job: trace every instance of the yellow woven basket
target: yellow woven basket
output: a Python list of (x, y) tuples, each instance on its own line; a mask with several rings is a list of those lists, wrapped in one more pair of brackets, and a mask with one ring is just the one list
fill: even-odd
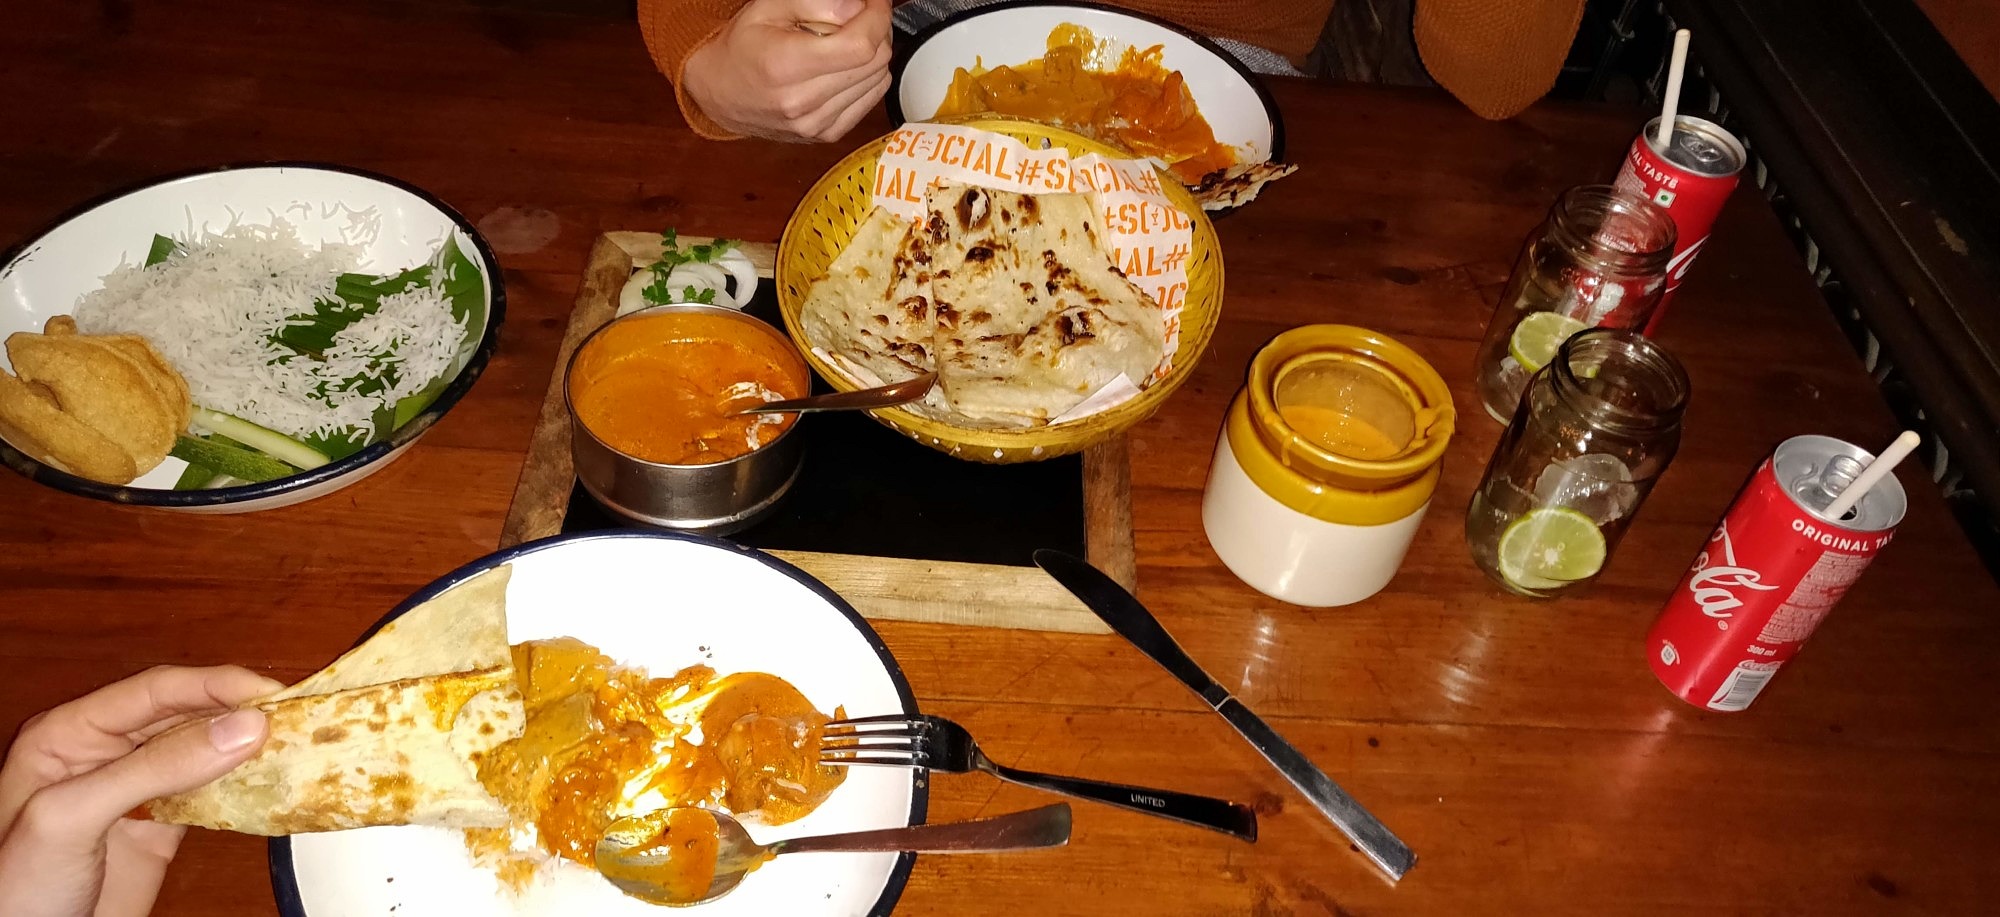
[[(1193, 222), (1191, 256), (1186, 268), (1189, 285), (1182, 311), (1179, 343), (1168, 375), (1126, 402), (1088, 417), (1056, 425), (1013, 430), (991, 430), (960, 427), (895, 408), (870, 411), (876, 419), (923, 444), (963, 459), (989, 463), (1035, 461), (1073, 453), (1112, 437), (1150, 417), (1191, 374), (1212, 336), (1220, 315), (1223, 295), (1223, 260), (1212, 224), (1186, 189), (1163, 172), (1162, 185), (1168, 197)], [(858, 387), (814, 353), (804, 336), (799, 318), (807, 291), (824, 274), (870, 212), (875, 168), (887, 137), (859, 148), (827, 172), (809, 191), (787, 224), (778, 249), (775, 274), (781, 310), (787, 331), (813, 368), (837, 389), (848, 390)], [(1090, 153), (1129, 158), (1130, 154), (1070, 131), (1037, 123), (988, 116), (952, 122), (1011, 136), (1033, 145), (1061, 147), (1073, 154)]]

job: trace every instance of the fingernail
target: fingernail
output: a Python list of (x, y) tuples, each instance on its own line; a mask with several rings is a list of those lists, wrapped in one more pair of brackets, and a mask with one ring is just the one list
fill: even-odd
[(264, 734), (265, 717), (261, 710), (250, 708), (236, 711), (210, 721), (209, 736), (212, 745), (217, 751), (226, 753), (238, 751), (255, 742)]

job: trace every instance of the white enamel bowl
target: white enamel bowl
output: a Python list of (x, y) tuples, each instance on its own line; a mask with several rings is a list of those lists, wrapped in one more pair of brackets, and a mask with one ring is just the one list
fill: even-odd
[[(304, 243), (360, 242), (365, 270), (388, 274), (425, 262), (449, 233), (483, 275), (486, 294), (485, 322), (469, 330), (461, 369), (433, 404), (385, 440), (326, 466), (268, 482), (212, 490), (172, 491), (186, 463), (171, 457), (127, 486), (108, 485), (74, 476), (42, 463), (0, 439), (0, 462), (39, 482), (77, 495), (119, 503), (190, 512), (237, 513), (273, 509), (324, 496), (365, 479), (397, 458), (464, 395), (482, 371), (496, 343), (505, 308), (499, 266), (489, 247), (464, 217), (427, 192), (385, 176), (325, 164), (287, 163), (222, 168), (165, 178), (81, 206), (53, 226), (0, 257), (0, 339), (17, 331), (40, 331), (48, 318), (69, 313), (82, 295), (101, 286), (101, 278), (122, 263), (143, 263), (155, 234), (175, 236), (206, 227), (220, 229), (239, 217), (244, 223), (267, 223), (274, 214), (293, 224)], [(350, 217), (373, 208), (377, 222), (365, 226)], [(0, 351), (0, 367), (11, 368)]]
[[(680, 533), (618, 531), (562, 536), (497, 553), (450, 574), (396, 608), (391, 618), (466, 578), (497, 565), (512, 564), (506, 604), (510, 642), (573, 635), (618, 660), (664, 676), (696, 663), (724, 673), (765, 671), (791, 682), (822, 712), (841, 707), (851, 716), (917, 712), (914, 698), (899, 668), (875, 632), (844, 600), (799, 570), (756, 550)], [(278, 838), (270, 842), (270, 870), (280, 912), (287, 917), (500, 917), (523, 915), (595, 915), (599, 917), (659, 917), (668, 911), (622, 895), (593, 871), (563, 860), (517, 896), (504, 890), (493, 874), (470, 861), (459, 830), (423, 827), (385, 827)], [(752, 873), (734, 893), (698, 909), (706, 917), (855, 917), (890, 913), (909, 875), (914, 854), (806, 854), (776, 859)], [(797, 822), (777, 827), (748, 826), (757, 840), (908, 825), (922, 822), (928, 793), (917, 772), (902, 768), (856, 767), (820, 808)]]
[(1087, 28), (1100, 39), (1113, 41), (1114, 48), (1162, 46), (1162, 64), (1182, 73), (1203, 117), (1208, 120), (1218, 140), (1235, 148), (1241, 162), (1260, 162), (1282, 157), (1283, 131), (1281, 116), (1257, 76), (1209, 40), (1159, 18), (1087, 4), (1027, 1), (978, 8), (947, 20), (916, 36), (910, 54), (898, 60), (889, 100), (892, 122), (931, 120), (944, 100), (955, 70), (983, 63), (986, 67), (1019, 64), (1045, 55), (1049, 33), (1066, 22)]

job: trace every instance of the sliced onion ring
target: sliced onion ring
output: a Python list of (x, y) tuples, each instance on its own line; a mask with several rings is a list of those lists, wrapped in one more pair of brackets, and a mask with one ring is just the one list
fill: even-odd
[(683, 301), (690, 287), (697, 293), (707, 290), (715, 290), (715, 305), (735, 307), (737, 302), (729, 294), (727, 287), (727, 277), (720, 268), (712, 264), (689, 262), (674, 267), (667, 277), (667, 286), (670, 297), (676, 301)]
[[(714, 263), (689, 262), (677, 266), (670, 271), (666, 279), (669, 303), (687, 301), (687, 291), (691, 288), (697, 294), (709, 290), (715, 291), (715, 305), (740, 309), (747, 305), (755, 294), (759, 280), (752, 262), (740, 249), (731, 249)], [(648, 269), (639, 269), (621, 289), (616, 315), (620, 316), (655, 305), (645, 298), (644, 291), (652, 283), (654, 274)]]
[(622, 316), (648, 307), (652, 304), (645, 299), (644, 291), (651, 281), (653, 276), (650, 270), (643, 269), (634, 273), (620, 291), (616, 316)]
[(732, 248), (716, 262), (735, 281), (732, 296), (738, 308), (746, 307), (752, 300), (758, 287), (759, 279), (754, 266), (747, 255), (739, 248)]

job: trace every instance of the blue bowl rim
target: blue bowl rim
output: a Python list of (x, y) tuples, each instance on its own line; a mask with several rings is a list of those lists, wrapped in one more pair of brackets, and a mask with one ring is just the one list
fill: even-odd
[(901, 125), (909, 121), (900, 106), (900, 93), (905, 66), (919, 48), (943, 30), (957, 26), (982, 16), (1033, 7), (1053, 7), (1085, 9), (1143, 21), (1178, 33), (1215, 57), (1237, 73), (1252, 89), (1258, 98), (1272, 127), (1271, 148), (1265, 161), (1281, 164), (1285, 149), (1285, 123), (1278, 107), (1261, 77), (1211, 39), (1170, 20), (1147, 13), (1093, 2), (1064, 2), (1060, 0), (1008, 0), (1004, 2), (978, 6), (935, 23), (914, 35), (910, 40), (907, 53), (900, 49), (892, 64), (892, 81), (885, 98), (888, 116), (892, 125)]
[(488, 243), (464, 215), (430, 192), (401, 179), (364, 169), (325, 162), (284, 160), (234, 163), (170, 173), (109, 191), (73, 206), (0, 255), (0, 278), (12, 271), (16, 262), (55, 230), (93, 210), (154, 187), (224, 172), (275, 169), (314, 170), (341, 173), (375, 181), (410, 193), (444, 214), (473, 244), (487, 276), (490, 291), (486, 325), (480, 343), (469, 360), (434, 403), (382, 441), (319, 468), (267, 482), (210, 490), (181, 491), (106, 484), (60, 471), (0, 440), (0, 462), (34, 481), (76, 495), (124, 505), (178, 508), (223, 506), (274, 497), (323, 484), (380, 460), (422, 434), (465, 395), (482, 373), (498, 343), (498, 332), (505, 315), (505, 288), (498, 260)]
[[(914, 716), (920, 711), (907, 677), (877, 631), (846, 600), (816, 578), (792, 564), (760, 550), (713, 537), (683, 532), (647, 530), (612, 530), (557, 535), (507, 548), (470, 562), (433, 581), (388, 612), (355, 641), (357, 647), (391, 621), (463, 581), (525, 555), (573, 543), (596, 540), (634, 538), (690, 542), (720, 548), (752, 558), (803, 585), (842, 614), (872, 648), (891, 679), (904, 710)], [(289, 837), (272, 837), (267, 844), (267, 864), (276, 902), (282, 917), (309, 917), (298, 886)], [(913, 870), (916, 853), (900, 853), (879, 897), (869, 911), (870, 917), (887, 917), (893, 912)], [(909, 823), (918, 824), (928, 820), (928, 782), (920, 774), (913, 780)]]

